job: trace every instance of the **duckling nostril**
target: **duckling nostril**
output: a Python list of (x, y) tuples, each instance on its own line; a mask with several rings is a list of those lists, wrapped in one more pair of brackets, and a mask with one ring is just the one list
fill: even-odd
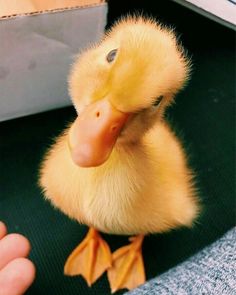
[(114, 124), (111, 128), (111, 131), (114, 132), (117, 130), (117, 126), (115, 125)]
[(96, 112), (96, 117), (99, 117), (100, 116), (100, 112)]

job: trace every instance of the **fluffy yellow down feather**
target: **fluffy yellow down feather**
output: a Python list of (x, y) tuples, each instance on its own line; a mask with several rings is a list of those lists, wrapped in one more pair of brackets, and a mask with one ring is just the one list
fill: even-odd
[[(192, 171), (188, 168), (185, 153), (178, 139), (172, 132), (163, 118), (164, 110), (172, 101), (176, 93), (184, 86), (189, 74), (189, 63), (181, 46), (177, 44), (174, 32), (150, 19), (139, 17), (128, 17), (122, 19), (106, 34), (101, 42), (94, 45), (79, 55), (74, 64), (69, 79), (69, 88), (73, 103), (78, 113), (82, 112), (85, 107), (91, 103), (103, 99), (108, 99), (118, 110), (135, 113), (126, 124), (119, 137), (108, 160), (99, 167), (81, 168), (73, 163), (68, 146), (68, 128), (57, 139), (48, 152), (42, 164), (40, 178), (40, 184), (47, 199), (71, 218), (106, 233), (131, 235), (163, 232), (179, 226), (190, 226), (199, 212), (199, 204), (193, 182)], [(109, 52), (114, 49), (118, 49), (114, 62), (108, 63), (106, 57)], [(158, 106), (154, 105), (156, 98), (161, 98)]]

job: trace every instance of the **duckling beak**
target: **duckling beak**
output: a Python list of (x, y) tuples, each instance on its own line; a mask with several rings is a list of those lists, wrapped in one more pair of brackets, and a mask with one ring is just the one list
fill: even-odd
[(82, 167), (94, 167), (103, 164), (108, 158), (122, 129), (127, 121), (130, 115), (129, 113), (124, 113), (114, 108), (108, 100), (103, 99), (92, 104), (86, 107), (83, 111), (77, 118), (71, 127), (69, 133), (69, 146), (72, 158), (75, 164)]

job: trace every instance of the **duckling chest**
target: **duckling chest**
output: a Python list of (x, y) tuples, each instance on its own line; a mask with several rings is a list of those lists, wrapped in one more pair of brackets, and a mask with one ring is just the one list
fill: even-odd
[(84, 220), (89, 224), (104, 232), (112, 232), (114, 233), (119, 232), (119, 228), (122, 232), (122, 227), (127, 217), (133, 214), (134, 209), (142, 199), (142, 193), (146, 185), (145, 177), (135, 169), (117, 168), (116, 169), (110, 170), (102, 175), (94, 175), (89, 179), (87, 179), (87, 188), (84, 192), (82, 206), (83, 210)]

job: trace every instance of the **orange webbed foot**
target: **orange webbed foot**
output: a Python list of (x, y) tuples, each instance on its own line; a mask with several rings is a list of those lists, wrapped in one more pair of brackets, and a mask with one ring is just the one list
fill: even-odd
[(120, 289), (126, 288), (130, 290), (136, 287), (145, 282), (145, 272), (142, 254), (142, 243), (144, 238), (143, 234), (138, 236), (130, 238), (131, 244), (127, 246), (122, 247), (115, 251), (112, 255), (112, 267), (108, 269), (108, 278), (111, 289), (113, 293)]
[(110, 267), (111, 267), (112, 257), (110, 249), (108, 245), (102, 238), (98, 232), (94, 228), (90, 228), (88, 233), (85, 238), (74, 250), (68, 258), (66, 262), (64, 267), (64, 271), (65, 275), (73, 276), (78, 275), (82, 275), (86, 281), (89, 287)]

